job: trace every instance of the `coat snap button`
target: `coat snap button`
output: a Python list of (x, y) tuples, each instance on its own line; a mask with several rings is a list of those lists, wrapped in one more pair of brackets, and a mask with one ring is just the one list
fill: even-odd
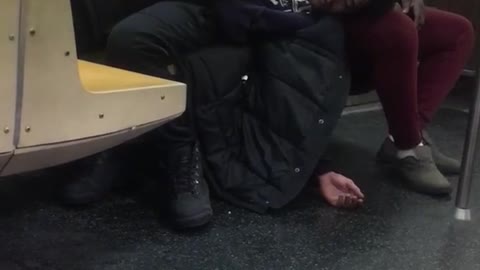
[(321, 126), (322, 125), (325, 123), (325, 120), (323, 119), (319, 119), (318, 122)]
[(296, 168), (294, 169), (295, 173), (300, 173), (301, 171), (301, 169), (300, 168)]
[(173, 65), (168, 65), (167, 68), (168, 73), (173, 76), (175, 76), (177, 74), (177, 70), (176, 66), (172, 64)]

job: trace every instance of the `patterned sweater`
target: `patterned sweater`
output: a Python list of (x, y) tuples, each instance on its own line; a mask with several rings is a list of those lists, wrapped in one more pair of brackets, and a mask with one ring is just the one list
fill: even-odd
[(311, 8), (311, 4), (310, 4), (309, 0), (264, 0), (265, 3), (267, 7), (280, 10), (287, 12), (310, 12)]
[[(309, 13), (311, 10), (311, 5), (309, 0), (262, 0), (267, 7), (288, 12), (304, 12)], [(392, 8), (395, 2), (401, 2), (398, 0), (370, 0), (370, 4), (363, 8), (357, 11), (360, 12), (365, 12), (371, 15), (380, 15)]]
[[(313, 25), (319, 17), (326, 14), (317, 15), (316, 17), (309, 15), (311, 8), (309, 0), (217, 0), (215, 2), (216, 10), (221, 27), (225, 34), (230, 40), (245, 43), (251, 33), (256, 33), (262, 35), (291, 35), (299, 30)], [(390, 9), (397, 0), (370, 0), (370, 5), (359, 11), (367, 13), (373, 16), (378, 16)]]

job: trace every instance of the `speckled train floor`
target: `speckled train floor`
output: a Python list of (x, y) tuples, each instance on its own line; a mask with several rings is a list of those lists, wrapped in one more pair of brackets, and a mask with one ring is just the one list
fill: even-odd
[[(436, 198), (416, 194), (405, 189), (395, 176), (380, 170), (375, 163), (374, 155), (385, 134), (385, 125), (381, 111), (346, 116), (341, 122), (335, 136), (335, 142), (330, 149), (337, 167), (356, 180), (368, 196), (365, 207), (356, 211), (339, 211), (328, 207), (311, 192), (307, 192), (285, 209), (268, 215), (258, 215), (214, 200), (215, 216), (211, 225), (202, 230), (188, 233), (173, 231), (155, 200), (144, 199), (153, 195), (148, 187), (139, 188), (134, 193), (115, 193), (92, 207), (81, 209), (63, 208), (53, 199), (56, 183), (62, 180), (49, 171), (0, 181), (0, 270), (35, 269), (83, 270), (98, 269), (276, 269), (378, 269), (452, 269), (473, 270), (480, 269), (480, 176), (476, 170), (473, 198), (473, 221), (466, 223), (453, 220), (454, 206), (453, 198)], [(467, 115), (459, 111), (441, 110), (430, 131), (446, 153), (460, 158)]]

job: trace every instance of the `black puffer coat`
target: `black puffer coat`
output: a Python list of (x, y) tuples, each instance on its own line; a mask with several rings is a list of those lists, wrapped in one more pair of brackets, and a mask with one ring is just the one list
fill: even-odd
[[(196, 123), (197, 129), (205, 156), (206, 171), (212, 187), (221, 197), (233, 203), (258, 212), (264, 212), (270, 208), (280, 208), (293, 199), (311, 177), (328, 144), (329, 138), (341, 114), (350, 86), (350, 77), (346, 68), (341, 24), (333, 18), (324, 18), (314, 25), (298, 32), (295, 37), (262, 43), (258, 47), (249, 49), (226, 47), (210, 48), (191, 55), (188, 60), (191, 90), (194, 96)], [(249, 80), (240, 80), (244, 75), (248, 76)]]

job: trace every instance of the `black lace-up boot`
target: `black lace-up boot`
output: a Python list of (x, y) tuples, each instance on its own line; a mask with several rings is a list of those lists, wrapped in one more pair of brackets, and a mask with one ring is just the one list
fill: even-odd
[(114, 180), (119, 176), (119, 170), (118, 165), (112, 156), (110, 152), (104, 152), (67, 165), (62, 168), (63, 176), (68, 178), (71, 180), (62, 189), (60, 194), (64, 203), (71, 205), (82, 205), (89, 204), (102, 199), (106, 194), (112, 190)]
[(191, 228), (204, 225), (209, 222), (213, 214), (210, 201), (208, 185), (203, 175), (201, 157), (198, 145), (195, 144), (191, 145), (182, 145), (169, 151), (168, 164), (169, 178), (171, 190), (171, 210), (175, 223), (182, 228)]

